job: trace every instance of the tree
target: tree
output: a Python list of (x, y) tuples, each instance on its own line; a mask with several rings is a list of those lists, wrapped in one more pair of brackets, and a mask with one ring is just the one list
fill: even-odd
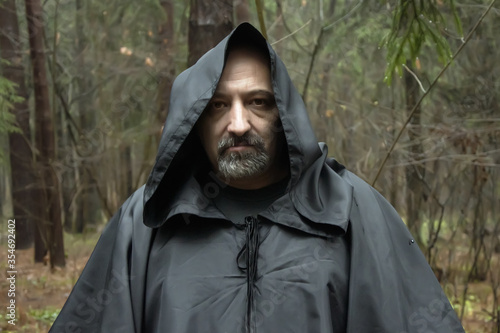
[[(86, 68), (85, 54), (86, 54), (87, 41), (84, 30), (84, 16), (85, 10), (83, 0), (76, 0), (75, 27), (76, 32), (75, 45), (76, 59), (78, 66), (81, 70), (76, 77), (76, 86), (78, 94), (77, 105), (78, 116), (80, 131), (86, 134), (90, 132), (95, 128), (96, 120), (96, 114), (89, 109), (89, 99), (87, 95), (90, 88), (89, 79), (84, 69)], [(76, 209), (77, 211), (75, 224), (73, 230), (80, 233), (84, 231), (87, 222), (94, 222), (98, 220), (100, 206), (96, 181), (92, 174), (93, 163), (89, 161), (88, 156), (81, 156), (81, 161), (78, 166), (78, 169), (73, 171), (77, 174), (76, 190), (77, 194)]]
[(233, 4), (235, 12), (235, 17), (237, 21), (237, 24), (250, 21), (250, 11), (249, 7), (248, 0), (233, 0)]
[(159, 124), (163, 124), (167, 115), (170, 98), (170, 92), (175, 76), (175, 67), (174, 56), (175, 52), (174, 31), (174, 5), (173, 0), (162, 0), (160, 3), (166, 16), (166, 19), (158, 28), (159, 60), (159, 70), (157, 103), (158, 107), (157, 122)]
[[(406, 197), (407, 219), (407, 223), (410, 230), (415, 236), (420, 245), (422, 241), (419, 232), (422, 221), (421, 217), (422, 213), (420, 208), (425, 199), (426, 195), (422, 181), (425, 175), (425, 167), (417, 161), (425, 159), (423, 146), (421, 142), (422, 136), (421, 107), (417, 105), (417, 109), (411, 118), (410, 122), (411, 126), (408, 130), (408, 134), (411, 145), (408, 152), (408, 159), (417, 163), (409, 165), (406, 169), (407, 192)], [(419, 99), (419, 86), (412, 74), (414, 70), (411, 61), (407, 61), (406, 70), (404, 73), (404, 82), (406, 102), (406, 107), (408, 116)]]
[[(415, 73), (416, 66), (412, 65), (418, 63), (418, 57), (427, 38), (435, 43), (435, 49), (441, 62), (445, 63), (451, 59), (451, 49), (446, 39), (442, 35), (439, 29), (444, 30), (445, 20), (436, 3), (432, 1), (422, 2), (411, 0), (400, 0), (395, 11), (392, 29), (387, 41), (389, 51), (387, 56), (388, 64), (385, 79), (390, 85), (395, 70), (401, 75), (404, 67), (404, 81), (406, 106), (410, 127), (408, 131), (410, 142), (408, 157), (410, 164), (406, 170), (407, 193), (406, 195), (407, 221), (409, 229), (414, 233), (418, 241), (422, 243), (420, 236), (421, 217), (422, 213), (421, 206), (427, 196), (424, 185), (425, 169), (420, 160), (425, 160), (424, 149), (422, 143), (422, 110), (419, 102), (419, 90), (423, 89), (420, 80)], [(462, 34), (461, 23), (457, 16), (453, 0), (449, 1), (458, 31)]]
[(54, 168), (55, 156), (55, 142), (53, 122), (49, 99), (49, 94), (45, 64), (45, 55), (43, 39), (43, 28), (42, 9), (40, 0), (26, 0), (25, 3), (29, 37), (30, 52), (33, 74), (33, 82), (35, 98), (35, 137), (37, 153), (36, 162), (38, 172), (38, 203), (46, 239), (46, 244), (49, 254), (51, 267), (58, 266), (65, 266), (65, 262), (62, 225), (61, 208), (58, 177)]
[(0, 6), (0, 49), (1, 55), (8, 63), (2, 67), (4, 77), (16, 85), (15, 94), (21, 98), (17, 103), (13, 103), (16, 124), (21, 131), (9, 133), (9, 145), (14, 217), (16, 222), (17, 247), (21, 249), (30, 248), (33, 244), (35, 227), (34, 220), (38, 215), (35, 211), (36, 205), (34, 196), (32, 191), (35, 185), (35, 176), (33, 166), (33, 155), (31, 147), (31, 132), (29, 124), (29, 116), (28, 95), (25, 87), (24, 76), (24, 67), (22, 61), (16, 6), (14, 0), (6, 0)]
[(189, 53), (188, 54), (188, 66), (192, 65), (205, 53), (213, 47), (232, 31), (233, 27), (233, 5), (232, 0), (212, 1), (209, 2), (201, 0), (191, 0), (189, 23), (188, 42)]

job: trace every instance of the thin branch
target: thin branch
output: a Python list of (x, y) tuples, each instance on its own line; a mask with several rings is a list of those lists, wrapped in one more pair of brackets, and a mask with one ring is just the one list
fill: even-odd
[(357, 4), (346, 14), (342, 17), (338, 19), (330, 24), (324, 27), (324, 30), (327, 30), (331, 28), (338, 23), (344, 20), (350, 16), (363, 4), (364, 0), (360, 0), (358, 4)]
[(322, 39), (324, 35), (325, 31), (326, 31), (337, 23), (350, 15), (362, 4), (363, 0), (362, 0), (353, 8), (352, 8), (350, 12), (338, 20), (328, 25), (322, 27), (319, 34), (317, 39), (315, 45), (311, 58), (307, 74), (306, 79), (302, 93), (302, 98), (306, 103), (307, 97), (307, 93), (310, 79), (315, 61), (318, 54), (322, 45)]
[(403, 64), (403, 67), (414, 77), (421, 89), (423, 93), (427, 93), (426, 92), (421, 82), (416, 74), (405, 64)]
[(292, 32), (286, 36), (270, 44), (273, 46), (278, 43), (290, 37), (291, 37), (304, 28), (312, 22), (312, 19), (309, 19), (306, 23), (299, 28)]
[(291, 30), (287, 24), (284, 16), (283, 13), (282, 7), (281, 0), (276, 0), (277, 9), (281, 18), (283, 25), (289, 34), (295, 42), (300, 49), (307, 54), (310, 54), (309, 50), (300, 43), (297, 39), (295, 35), (296, 34), (292, 34)]
[(309, 65), (309, 67), (303, 89), (302, 95), (302, 99), (306, 102), (307, 102), (307, 95), (308, 87), (313, 68), (315, 60), (321, 46), (322, 39), (324, 32), (324, 28), (321, 28), (320, 32), (316, 41)]
[(480, 24), (491, 9), (496, 1), (497, 0), (493, 0), (486, 10), (483, 13), (474, 26), (458, 49), (447, 63), (442, 69), (431, 84), (426, 92), (422, 95), (418, 101), (414, 106), (407, 119), (386, 155), (371, 185), (374, 186), (380, 175), (388, 159), (402, 135), (407, 126), (418, 108), (424, 99), (429, 93), (436, 84), (439, 79), (449, 67), (454, 60), (462, 50), (469, 41), (474, 33), (476, 31)]
[(257, 11), (259, 22), (262, 34), (266, 40), (268, 39), (267, 32), (265, 24), (263, 10), (263, 6), (261, 0), (255, 0)]

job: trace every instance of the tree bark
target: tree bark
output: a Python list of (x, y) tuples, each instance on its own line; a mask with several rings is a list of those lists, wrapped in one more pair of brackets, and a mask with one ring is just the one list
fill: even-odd
[[(408, 133), (410, 142), (410, 146), (408, 155), (410, 164), (406, 170), (407, 193), (406, 197), (407, 209), (407, 221), (408, 227), (420, 243), (421, 239), (420, 235), (421, 217), (420, 211), (424, 195), (424, 187), (422, 182), (425, 172), (425, 168), (417, 162), (423, 158), (423, 148), (420, 140), (422, 139), (421, 126), (421, 109), (419, 107), (410, 121)], [(414, 77), (406, 70), (404, 73), (404, 79), (406, 99), (406, 106), (409, 113), (413, 107), (417, 103), (419, 96), (419, 87)], [(413, 72), (413, 66), (409, 60), (406, 66)]]
[[(323, 61), (323, 70), (320, 74), (321, 80), (321, 89), (320, 94), (318, 98), (316, 122), (319, 130), (318, 137), (320, 141), (328, 141), (328, 133), (332, 133), (333, 128), (328, 128), (329, 121), (325, 121), (325, 116), (328, 117), (326, 114), (327, 109), (332, 108), (332, 105), (330, 105), (328, 97), (330, 90), (330, 74), (332, 66), (332, 63), (334, 63), (333, 55), (331, 54), (327, 54)], [(335, 12), (336, 0), (331, 0), (328, 9), (326, 16), (326, 20), (332, 20)]]
[(188, 39), (188, 66), (192, 65), (205, 53), (212, 48), (232, 31), (233, 27), (233, 5), (232, 0), (209, 1), (195, 0), (191, 0)]
[(25, 3), (29, 37), (30, 52), (33, 74), (33, 82), (35, 97), (35, 137), (37, 153), (37, 170), (39, 170), (40, 194), (37, 201), (40, 206), (42, 220), (46, 237), (51, 267), (58, 266), (65, 266), (61, 211), (60, 192), (58, 178), (54, 169), (55, 151), (55, 144), (53, 120), (49, 99), (49, 91), (47, 81), (43, 40), (43, 31), (42, 8), (40, 0), (26, 0)]
[[(83, 18), (85, 17), (84, 9), (84, 4), (82, 0), (76, 0), (76, 15), (75, 19), (76, 37), (75, 43), (76, 59), (80, 72), (76, 79), (76, 83), (78, 91), (78, 101), (77, 105), (78, 109), (80, 129), (85, 135), (92, 133), (96, 125), (95, 114), (92, 110), (88, 108), (89, 102), (87, 95), (90, 88), (89, 80), (87, 74), (85, 59), (85, 51), (87, 43), (84, 28)], [(95, 169), (95, 162), (91, 161), (92, 156), (79, 156), (81, 160), (77, 170), (79, 183), (76, 185), (81, 187), (80, 193), (76, 202), (77, 210), (76, 219), (73, 231), (80, 233), (84, 231), (88, 222), (94, 225), (99, 218), (100, 207), (99, 196), (97, 192), (97, 184), (90, 171)]]
[(250, 21), (250, 11), (249, 7), (248, 0), (234, 0), (233, 3), (235, 14), (237, 24)]
[(9, 133), (9, 146), (12, 186), (12, 193), (14, 217), (16, 221), (16, 246), (20, 249), (25, 249), (33, 246), (35, 226), (35, 218), (40, 215), (35, 211), (36, 205), (33, 190), (36, 183), (31, 145), (31, 132), (29, 124), (29, 113), (28, 98), (24, 78), (24, 70), (20, 48), (19, 30), (15, 0), (5, 0), (0, 7), (0, 47), (1, 57), (9, 62), (7, 65), (2, 66), (4, 77), (17, 85), (16, 95), (25, 99), (13, 106), (17, 125), (22, 133)]
[[(158, 91), (157, 98), (158, 112), (156, 122), (160, 126), (164, 124), (167, 115), (170, 98), (170, 94), (173, 82), (175, 78), (175, 64), (174, 57), (175, 51), (174, 28), (174, 7), (173, 0), (162, 0), (160, 3), (167, 17), (166, 21), (158, 27), (159, 60)], [(158, 127), (158, 140), (162, 131)]]

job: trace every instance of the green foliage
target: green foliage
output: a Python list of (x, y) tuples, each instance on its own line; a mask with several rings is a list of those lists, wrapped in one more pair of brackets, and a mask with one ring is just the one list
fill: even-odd
[[(16, 125), (15, 121), (15, 117), (11, 111), (15, 103), (23, 102), (23, 98), (17, 95), (16, 96), (16, 91), (17, 85), (5, 78), (0, 76), (0, 135), (11, 133), (20, 133), (21, 131)], [(0, 164), (3, 164), (5, 161), (5, 156), (3, 151), (0, 151)]]
[(20, 129), (16, 126), (15, 121), (15, 116), (11, 112), (12, 109), (15, 103), (22, 102), (24, 99), (16, 94), (16, 90), (17, 86), (16, 84), (3, 77), (0, 77), (0, 134), (15, 132), (20, 132)]
[(28, 312), (29, 315), (35, 319), (39, 321), (41, 321), (48, 324), (52, 324), (55, 320), (61, 310), (50, 307), (46, 307), (48, 308), (40, 309), (30, 309)]
[[(445, 8), (438, 8), (443, 5), (433, 0), (426, 1), (410, 0), (400, 0), (394, 11), (394, 13), (391, 31), (383, 41), (387, 48), (387, 64), (384, 81), (390, 86), (394, 72), (402, 76), (403, 65), (409, 60), (414, 64), (426, 42), (432, 46), (438, 55), (438, 59), (441, 63), (445, 63), (451, 60), (452, 54), (449, 44), (443, 34), (446, 29), (446, 20), (443, 14)], [(462, 25), (453, 0), (448, 0), (450, 8), (458, 34), (463, 35)]]

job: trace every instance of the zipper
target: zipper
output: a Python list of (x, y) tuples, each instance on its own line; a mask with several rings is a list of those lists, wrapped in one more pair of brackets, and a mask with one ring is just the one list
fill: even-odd
[(246, 322), (246, 332), (250, 333), (254, 332), (254, 328), (252, 324), (253, 320), (253, 316), (252, 316), (254, 304), (254, 287), (257, 271), (258, 252), (259, 242), (258, 219), (253, 216), (246, 216), (245, 221), (246, 241), (244, 246), (237, 257), (238, 266), (242, 271), (246, 271), (247, 281), (247, 307), (245, 324)]

